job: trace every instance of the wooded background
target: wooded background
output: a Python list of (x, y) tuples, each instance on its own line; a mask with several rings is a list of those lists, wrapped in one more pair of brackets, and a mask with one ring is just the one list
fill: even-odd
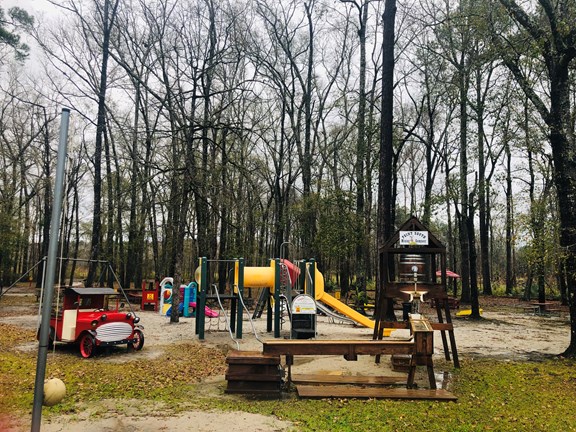
[[(200, 256), (223, 259), (244, 256), (248, 265), (263, 265), (269, 257), (316, 258), (329, 283), (346, 291), (373, 286), (375, 278), (383, 51), (383, 1), (341, 0), (229, 0), (68, 0), (51, 2), (52, 12), (30, 18), (17, 9), (2, 10), (0, 44), (1, 85), (0, 96), (0, 270), (4, 287), (46, 255), (61, 107), (72, 108), (61, 251), (62, 256), (109, 260), (125, 286), (139, 286), (142, 279), (178, 274), (191, 281)], [(561, 246), (561, 211), (576, 213), (573, 196), (557, 187), (576, 175), (555, 177), (574, 168), (574, 153), (553, 152), (558, 129), (574, 149), (574, 57), (576, 50), (576, 5), (568, 0), (522, 2), (519, 6), (509, 0), (418, 1), (395, 4), (392, 181), (393, 224), (397, 226), (414, 214), (448, 246), (450, 268), (463, 276), (460, 296), (467, 302), (471, 287), (483, 293), (529, 294), (530, 290), (568, 300), (566, 271), (567, 241)], [(87, 284), (95, 281), (94, 269), (88, 269)]]

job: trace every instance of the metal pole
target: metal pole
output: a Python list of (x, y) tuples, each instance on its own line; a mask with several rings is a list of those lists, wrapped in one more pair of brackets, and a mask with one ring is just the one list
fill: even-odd
[(39, 343), (33, 405), (31, 431), (36, 432), (40, 431), (44, 393), (44, 385), (49, 338), (49, 329), (56, 268), (57, 252), (59, 240), (59, 232), (61, 217), (64, 183), (65, 167), (67, 152), (67, 143), (70, 109), (62, 108), (60, 135), (53, 206), (51, 218), (50, 236), (46, 274), (46, 285), (43, 298), (42, 315), (39, 336)]
[(38, 261), (33, 267), (28, 270), (19, 278), (11, 285), (6, 289), (2, 291), (2, 287), (0, 285), (0, 298), (4, 295), (15, 286), (37, 267), (39, 264), (43, 262), (43, 258), (42, 260)]

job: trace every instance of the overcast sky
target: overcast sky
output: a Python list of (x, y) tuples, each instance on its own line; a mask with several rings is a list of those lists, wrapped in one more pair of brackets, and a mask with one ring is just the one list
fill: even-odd
[(9, 9), (10, 7), (17, 6), (22, 8), (26, 10), (33, 15), (44, 12), (49, 11), (54, 9), (54, 6), (50, 4), (47, 0), (0, 0), (0, 4), (6, 9)]

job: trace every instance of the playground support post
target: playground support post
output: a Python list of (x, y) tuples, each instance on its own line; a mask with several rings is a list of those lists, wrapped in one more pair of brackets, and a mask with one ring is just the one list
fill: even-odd
[[(316, 263), (315, 259), (310, 259), (310, 266), (311, 270), (310, 274), (311, 278), (310, 294), (314, 300), (315, 302), (316, 300), (315, 292), (316, 286)], [(317, 327), (317, 316), (315, 313), (313, 317), (314, 325), (314, 329), (318, 328)]]
[(280, 323), (281, 315), (280, 292), (280, 259), (276, 258), (274, 261), (274, 338), (280, 338)]
[(267, 321), (267, 325), (266, 328), (267, 332), (271, 332), (273, 328), (272, 310), (271, 299), (271, 292), (270, 287), (265, 287), (267, 288), (263, 288), (267, 291), (266, 295), (267, 301), (266, 299), (267, 313), (266, 317)]
[[(244, 258), (239, 258), (237, 261), (238, 268), (237, 293), (239, 300), (242, 295), (243, 297), (244, 285), (244, 266), (245, 268)], [(242, 335), (243, 309), (243, 301), (237, 302), (237, 311), (236, 318), (237, 322), (236, 329), (236, 339), (242, 339)], [(231, 316), (231, 320), (235, 319)]]
[[(232, 287), (230, 299), (231, 304), (230, 317), (230, 331), (236, 333), (236, 339), (242, 339), (243, 302), (238, 302), (239, 296), (243, 295), (244, 287), (244, 258), (235, 259), (235, 270), (234, 275), (236, 288)], [(200, 340), (205, 340), (205, 335), (206, 303), (207, 298), (208, 286), (209, 261), (205, 256), (200, 259), (200, 285), (197, 298), (196, 313), (196, 333)]]
[(205, 314), (206, 296), (208, 268), (208, 261), (206, 257), (202, 257), (200, 260), (201, 275), (200, 280), (200, 289), (198, 295), (196, 311), (196, 332), (200, 340), (204, 340), (205, 336)]
[(315, 296), (315, 285), (316, 267), (316, 263), (314, 259), (310, 259), (308, 263), (307, 270), (307, 277), (309, 277), (306, 293), (312, 297), (313, 299), (317, 298)]

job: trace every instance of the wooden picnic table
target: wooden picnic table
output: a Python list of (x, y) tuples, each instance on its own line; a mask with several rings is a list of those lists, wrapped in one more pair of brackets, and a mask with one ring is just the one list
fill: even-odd
[(534, 314), (537, 315), (545, 315), (549, 314), (553, 312), (560, 312), (560, 308), (553, 308), (550, 306), (554, 306), (557, 304), (553, 302), (549, 302), (545, 301), (546, 302), (532, 302), (531, 301), (530, 306), (534, 308)]

